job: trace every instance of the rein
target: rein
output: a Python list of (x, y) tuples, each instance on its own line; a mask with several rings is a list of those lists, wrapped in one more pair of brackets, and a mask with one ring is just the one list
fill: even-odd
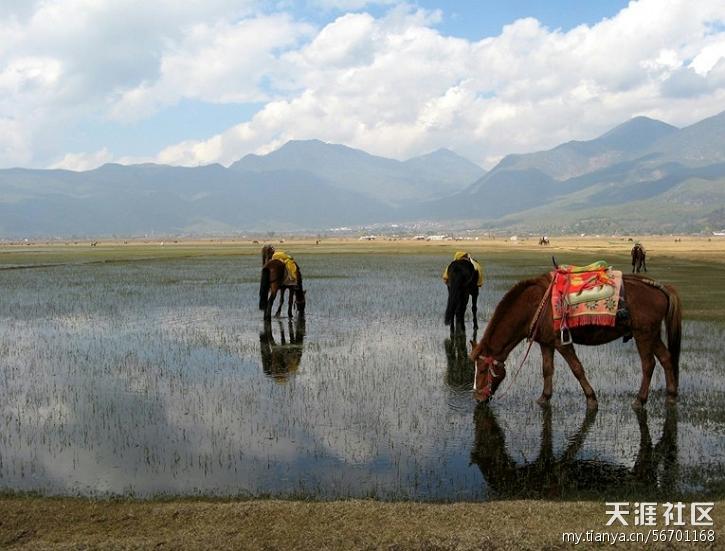
[[(535, 341), (534, 340), (541, 316), (547, 300), (550, 295), (556, 279), (553, 276), (549, 285), (537, 308), (529, 328), (527, 339), (528, 345), (525, 353), (508, 384), (501, 392), (496, 394), (499, 398), (507, 392), (513, 384), (525, 362)], [(483, 357), (485, 363), (489, 363), (492, 365), (489, 368), (495, 377), (496, 375), (492, 368), (499, 364), (503, 365), (503, 362), (499, 362), (490, 356)], [(474, 374), (473, 390), (476, 391), (476, 382), (477, 368)], [(492, 395), (491, 399), (495, 399)], [(478, 367), (474, 364), (476, 368)]]

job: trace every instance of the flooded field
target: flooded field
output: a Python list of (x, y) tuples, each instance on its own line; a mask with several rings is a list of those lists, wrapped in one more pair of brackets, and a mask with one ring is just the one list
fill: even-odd
[[(509, 497), (666, 496), (725, 495), (725, 324), (685, 320), (679, 405), (666, 408), (663, 372), (658, 365), (646, 413), (636, 414), (630, 407), (641, 374), (634, 342), (578, 350), (599, 400), (599, 413), (587, 413), (580, 387), (561, 358), (557, 358), (552, 407), (543, 410), (535, 402), (541, 391), (540, 355), (535, 348), (511, 387), (489, 407), (476, 408), (470, 389), (474, 370), (467, 358), (466, 337), (451, 339), (442, 321), (447, 293), (440, 277), (449, 255), (298, 255), (307, 291), (307, 319), (273, 320), (266, 328), (258, 308), (259, 257), (253, 256), (152, 260), (0, 270), (0, 489), (70, 495), (134, 495), (301, 496), (326, 499), (352, 497), (429, 500), (482, 500)], [(500, 296), (516, 279), (545, 271), (546, 265), (523, 266), (500, 259), (486, 264), (486, 282), (478, 302), (482, 330)], [(514, 367), (523, 353), (521, 344), (508, 361)]]

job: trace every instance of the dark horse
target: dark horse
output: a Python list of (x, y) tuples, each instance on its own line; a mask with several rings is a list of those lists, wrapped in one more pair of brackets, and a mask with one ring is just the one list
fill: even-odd
[(600, 461), (579, 457), (587, 436), (596, 419), (597, 410), (588, 410), (578, 431), (567, 438), (567, 445), (557, 457), (554, 452), (551, 407), (542, 408), (540, 451), (535, 460), (522, 463), (513, 458), (507, 448), (505, 434), (499, 425), (492, 409), (481, 404), (475, 411), (475, 441), (471, 454), (471, 462), (478, 465), (492, 494), (499, 498), (555, 498), (578, 499), (604, 495), (610, 498), (637, 495), (656, 495), (664, 490), (671, 492), (677, 481), (679, 466), (677, 462), (677, 405), (667, 406), (661, 438), (654, 445), (651, 437), (645, 409), (637, 409), (636, 414), (640, 437), (638, 452), (632, 467), (608, 461)]
[(643, 268), (645, 273), (647, 272), (646, 261), (646, 252), (644, 247), (640, 243), (636, 243), (631, 251), (632, 265), (632, 273), (639, 273)]
[[(548, 289), (552, 279), (551, 274), (544, 274), (535, 278), (521, 281), (509, 290), (497, 306), (480, 342), (474, 346), (471, 356), (477, 364), (474, 385), (477, 400), (486, 401), (492, 396), (506, 375), (504, 363), (516, 345), (533, 333), (532, 340), (539, 344), (543, 360), (543, 391), (538, 401), (542, 405), (549, 402), (553, 391), (554, 351), (558, 351), (568, 364), (581, 386), (590, 408), (597, 407), (596, 395), (588, 381), (572, 344), (562, 344), (559, 333), (554, 330), (551, 302), (548, 298)], [(646, 404), (656, 356), (664, 369), (669, 402), (677, 397), (681, 331), (681, 306), (679, 296), (674, 288), (637, 275), (623, 275), (623, 288), (629, 312), (629, 320), (617, 320), (615, 327), (586, 326), (571, 328), (573, 343), (588, 345), (605, 344), (621, 337), (634, 337), (642, 365), (642, 381), (634, 406)], [(663, 342), (660, 335), (663, 320), (667, 331), (667, 347)], [(531, 327), (540, 304), (541, 309), (537, 324)]]
[(451, 333), (456, 328), (464, 328), (464, 317), (469, 297), (472, 299), (472, 313), (474, 330), (478, 327), (477, 316), (477, 302), (479, 291), (477, 284), (478, 280), (478, 274), (470, 259), (459, 259), (450, 263), (447, 270), (448, 301), (445, 314), (445, 324), (451, 326)]
[(293, 303), (297, 308), (300, 316), (304, 316), (305, 310), (305, 292), (303, 288), (302, 274), (299, 265), (295, 262), (297, 269), (297, 281), (292, 285), (285, 285), (286, 270), (284, 261), (271, 258), (275, 251), (270, 245), (265, 245), (262, 250), (263, 267), (260, 286), (259, 309), (265, 311), (264, 318), (270, 320), (272, 309), (277, 293), (281, 289), (280, 303), (274, 316), (279, 317), (284, 301), (284, 291), (288, 289), (288, 317), (292, 317), (292, 311)]

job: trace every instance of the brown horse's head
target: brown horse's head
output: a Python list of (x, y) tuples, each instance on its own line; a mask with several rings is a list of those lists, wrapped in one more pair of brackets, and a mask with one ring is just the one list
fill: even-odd
[(271, 245), (267, 244), (263, 246), (262, 251), (262, 265), (264, 266), (272, 257), (275, 252), (275, 248)]
[(482, 345), (474, 345), (471, 357), (475, 365), (475, 372), (473, 389), (475, 398), (480, 402), (488, 402), (493, 396), (499, 386), (506, 376), (506, 369), (503, 361), (496, 360), (493, 356), (484, 353)]

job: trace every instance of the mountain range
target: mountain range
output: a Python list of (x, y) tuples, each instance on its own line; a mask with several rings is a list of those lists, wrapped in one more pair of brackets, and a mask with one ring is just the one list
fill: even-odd
[(681, 129), (647, 117), (636, 117), (591, 140), (566, 142), (550, 150), (507, 156), (488, 172), (446, 148), (400, 162), (345, 146), (313, 140), (291, 141), (267, 155), (247, 155), (227, 168), (217, 164), (190, 168), (151, 164), (127, 165), (108, 164), (89, 171), (0, 169), (0, 238), (119, 235), (231, 233), (249, 231), (313, 231), (338, 226), (359, 226), (380, 223), (435, 223), (459, 227), (545, 232), (686, 232), (725, 228), (725, 112)]

